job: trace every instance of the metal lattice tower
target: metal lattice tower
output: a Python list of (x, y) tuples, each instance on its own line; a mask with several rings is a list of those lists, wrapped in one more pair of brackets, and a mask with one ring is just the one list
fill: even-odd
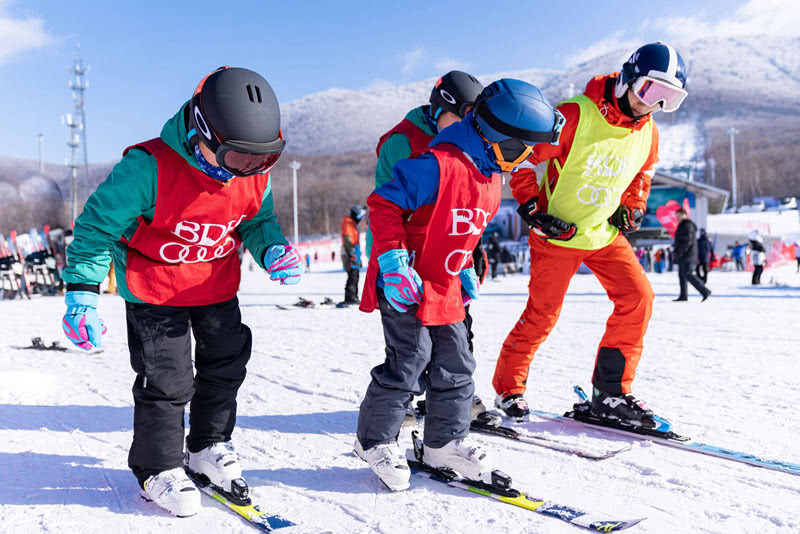
[(85, 168), (85, 176), (88, 184), (89, 177), (88, 156), (86, 133), (85, 98), (84, 93), (89, 86), (89, 82), (84, 78), (90, 69), (89, 65), (84, 66), (80, 54), (80, 48), (79, 44), (76, 54), (76, 58), (71, 68), (70, 72), (75, 78), (67, 83), (71, 89), (75, 114), (79, 114), (80, 118), (83, 150), (83, 157)]
[(71, 160), (67, 163), (71, 170), (72, 179), (71, 194), (71, 224), (74, 225), (74, 222), (77, 217), (77, 170), (79, 166), (77, 159), (77, 150), (80, 145), (80, 131), (82, 128), (82, 124), (78, 118), (69, 113), (62, 117), (62, 123), (70, 129), (69, 139), (67, 145), (71, 150)]

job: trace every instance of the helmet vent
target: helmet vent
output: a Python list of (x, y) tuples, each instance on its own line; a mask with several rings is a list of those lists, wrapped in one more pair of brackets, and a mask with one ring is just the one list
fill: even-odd
[(246, 87), (248, 94), (249, 100), (252, 102), (262, 103), (262, 99), (260, 89), (259, 87), (248, 84)]

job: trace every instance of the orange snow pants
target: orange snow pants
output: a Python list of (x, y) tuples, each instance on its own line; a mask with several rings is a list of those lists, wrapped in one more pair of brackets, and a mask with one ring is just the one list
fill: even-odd
[(653, 290), (627, 239), (620, 235), (610, 244), (598, 250), (581, 250), (554, 245), (532, 234), (529, 240), (531, 251), (531, 264), (528, 301), (524, 312), (505, 340), (497, 362), (493, 382), (494, 390), (501, 395), (524, 393), (531, 363), (536, 351), (555, 326), (571, 279), (582, 262), (596, 275), (614, 305), (614, 309), (606, 324), (606, 329), (597, 353), (592, 381), (598, 389), (611, 393), (629, 393), (643, 347), (643, 339), (652, 312)]

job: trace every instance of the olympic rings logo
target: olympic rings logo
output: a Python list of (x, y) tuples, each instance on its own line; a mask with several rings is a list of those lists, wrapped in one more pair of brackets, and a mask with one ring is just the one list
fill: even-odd
[[(583, 184), (577, 191), (576, 196), (578, 201), (586, 205), (592, 205), (600, 207), (609, 205), (612, 195), (612, 190), (605, 187), (599, 187), (589, 184)], [(586, 191), (589, 191), (587, 196)]]
[[(455, 276), (459, 275), (461, 271), (468, 261), (469, 255), (473, 252), (469, 250), (459, 249), (455, 249), (448, 254), (445, 259), (444, 264), (445, 269), (448, 274)], [(455, 270), (451, 270), (450, 266), (451, 264), (451, 260), (454, 256), (458, 258), (457, 254), (461, 254), (461, 258), (460, 261), (456, 260), (457, 266)]]
[(159, 253), (162, 259), (167, 262), (172, 264), (183, 263), (194, 263), (209, 262), (226, 256), (236, 249), (236, 244), (234, 240), (231, 236), (227, 236), (223, 243), (215, 247), (207, 247), (199, 245), (190, 245), (174, 242), (167, 243), (161, 246)]

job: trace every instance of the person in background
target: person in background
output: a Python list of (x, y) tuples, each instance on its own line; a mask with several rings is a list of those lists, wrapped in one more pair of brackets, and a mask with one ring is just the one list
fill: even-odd
[(308, 251), (305, 255), (305, 272), (307, 273), (311, 271), (310, 267), (311, 265), (311, 257)]
[(358, 293), (359, 274), (362, 266), (358, 224), (366, 215), (367, 211), (364, 206), (356, 205), (351, 207), (349, 214), (342, 218), (341, 229), (341, 237), (342, 241), (341, 256), (343, 268), (347, 275), (343, 305), (360, 304)]
[[(200, 511), (200, 494), (183, 467), (205, 476), (238, 503), (247, 488), (231, 439), (236, 420), (238, 391), (245, 378), (253, 338), (250, 330), (242, 321), (237, 295), (242, 271), (236, 248), (242, 243), (273, 281), (295, 285), (301, 278), (300, 255), (286, 242), (274, 211), (269, 171), (286, 145), (281, 133), (279, 103), (268, 81), (249, 69), (222, 67), (203, 77), (192, 95), (165, 124), (159, 137), (131, 146), (87, 201), (74, 226), (74, 238), (67, 250), (69, 263), (64, 273), (67, 309), (61, 324), (69, 340), (85, 351), (100, 346), (106, 329), (97, 312), (99, 287), (114, 257), (118, 289), (125, 302), (130, 363), (136, 375), (132, 390), (134, 400), (133, 438), (127, 462), (140, 484), (142, 497), (178, 516), (190, 516)], [(190, 431), (185, 437), (184, 410), (190, 402)], [(192, 335), (197, 342), (192, 354)]]
[(732, 259), (734, 260), (735, 264), (736, 271), (744, 271), (744, 266), (743, 257), (745, 252), (746, 244), (740, 244), (739, 241), (735, 241), (731, 254)]
[(799, 241), (795, 243), (794, 249), (794, 253), (797, 264), (797, 272), (800, 273), (800, 241)]
[(676, 230), (673, 246), (675, 257), (679, 270), (679, 277), (680, 295), (674, 301), (688, 301), (687, 281), (702, 295), (702, 301), (706, 300), (712, 293), (695, 274), (694, 269), (698, 258), (697, 235), (697, 227), (684, 210), (680, 209), (675, 212), (679, 224)]
[(700, 233), (697, 239), (698, 260), (695, 270), (698, 277), (706, 284), (710, 267), (710, 263), (712, 251), (712, 245), (708, 237), (705, 229), (700, 229)]
[(763, 238), (758, 231), (754, 231), (750, 238), (751, 262), (754, 267), (751, 283), (753, 285), (761, 285), (761, 277), (767, 262), (765, 248), (763, 242)]
[(491, 272), (491, 279), (495, 280), (497, 276), (499, 266), (501, 262), (502, 252), (501, 246), (499, 240), (499, 236), (498, 232), (492, 232), (489, 238), (489, 241), (486, 252)]
[(664, 268), (664, 248), (658, 248), (654, 254), (654, 269), (656, 273), (662, 273)]

